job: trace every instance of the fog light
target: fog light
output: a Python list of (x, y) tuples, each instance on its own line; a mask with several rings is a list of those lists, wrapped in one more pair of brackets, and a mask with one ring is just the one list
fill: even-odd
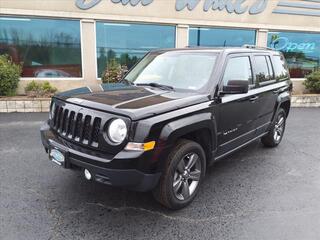
[(85, 177), (87, 180), (91, 180), (92, 178), (92, 176), (88, 169), (85, 169), (84, 172)]

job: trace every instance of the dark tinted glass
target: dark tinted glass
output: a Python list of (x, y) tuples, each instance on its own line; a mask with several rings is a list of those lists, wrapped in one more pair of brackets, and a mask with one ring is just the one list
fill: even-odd
[(70, 20), (39, 19), (31, 18), (20, 18), (0, 17), (0, 54), (6, 54), (10, 55), (14, 62), (23, 65), (22, 77), (51, 78), (76, 77), (82, 77), (81, 56), (80, 31), (80, 21)]
[(254, 45), (255, 43), (256, 34), (255, 30), (228, 29), (216, 28), (204, 28), (199, 27), (195, 28), (189, 28), (189, 46), (208, 46), (212, 47), (235, 46), (241, 46), (247, 44)]
[(280, 51), (284, 54), (289, 68), (291, 77), (296, 78), (303, 78), (308, 74), (320, 68), (320, 33), (289, 32), (269, 32), (268, 37), (268, 46)]
[(153, 25), (146, 24), (116, 23), (111, 23), (97, 22), (96, 27), (97, 49), (97, 55), (98, 77), (101, 77), (108, 65), (116, 68), (128, 70), (150, 50), (160, 48), (175, 48), (175, 26)]
[(288, 70), (287, 70), (285, 61), (283, 56), (277, 55), (275, 56), (273, 56), (273, 60), (274, 64), (273, 64), (275, 72), (275, 76), (277, 80), (280, 80), (288, 78)]
[(223, 79), (223, 82), (224, 86), (228, 86), (227, 85), (230, 80), (238, 80), (249, 81), (249, 83), (252, 83), (252, 73), (251, 64), (249, 58), (250, 57), (235, 57), (230, 59), (229, 59), (226, 67)]
[(271, 60), (269, 56), (266, 56), (267, 63), (268, 67), (269, 75), (270, 75), (270, 79), (274, 79), (274, 74), (273, 67), (271, 63)]
[(267, 63), (266, 58), (265, 56), (254, 56), (255, 72), (256, 78), (258, 82), (261, 82), (270, 80), (270, 77)]

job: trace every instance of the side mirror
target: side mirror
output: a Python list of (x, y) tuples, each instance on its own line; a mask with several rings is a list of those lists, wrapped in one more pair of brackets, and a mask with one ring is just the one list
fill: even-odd
[(223, 94), (240, 94), (247, 93), (249, 89), (249, 81), (247, 80), (229, 80), (227, 84), (227, 86), (223, 86)]

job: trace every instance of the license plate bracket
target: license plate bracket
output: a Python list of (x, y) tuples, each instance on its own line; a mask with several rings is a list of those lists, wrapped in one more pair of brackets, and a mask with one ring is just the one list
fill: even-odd
[(49, 147), (49, 157), (50, 161), (51, 161), (56, 164), (62, 167), (67, 168), (69, 167), (68, 159), (68, 155), (67, 152), (59, 148), (55, 147), (51, 147), (50, 149)]

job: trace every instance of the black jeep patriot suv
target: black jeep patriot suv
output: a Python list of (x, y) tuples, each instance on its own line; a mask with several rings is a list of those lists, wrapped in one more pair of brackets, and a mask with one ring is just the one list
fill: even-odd
[(48, 121), (41, 128), (42, 141), (51, 161), (66, 168), (81, 169), (87, 179), (114, 186), (123, 187), (138, 191), (152, 191), (156, 199), (162, 204), (171, 209), (179, 209), (189, 204), (195, 197), (204, 178), (207, 167), (216, 161), (259, 138), (266, 147), (275, 147), (281, 142), (290, 108), (290, 97), (292, 87), (284, 57), (280, 52), (249, 46), (241, 48), (220, 48), (210, 49), (200, 48), (160, 50), (150, 52), (119, 82), (86, 87), (61, 93), (53, 97)]

